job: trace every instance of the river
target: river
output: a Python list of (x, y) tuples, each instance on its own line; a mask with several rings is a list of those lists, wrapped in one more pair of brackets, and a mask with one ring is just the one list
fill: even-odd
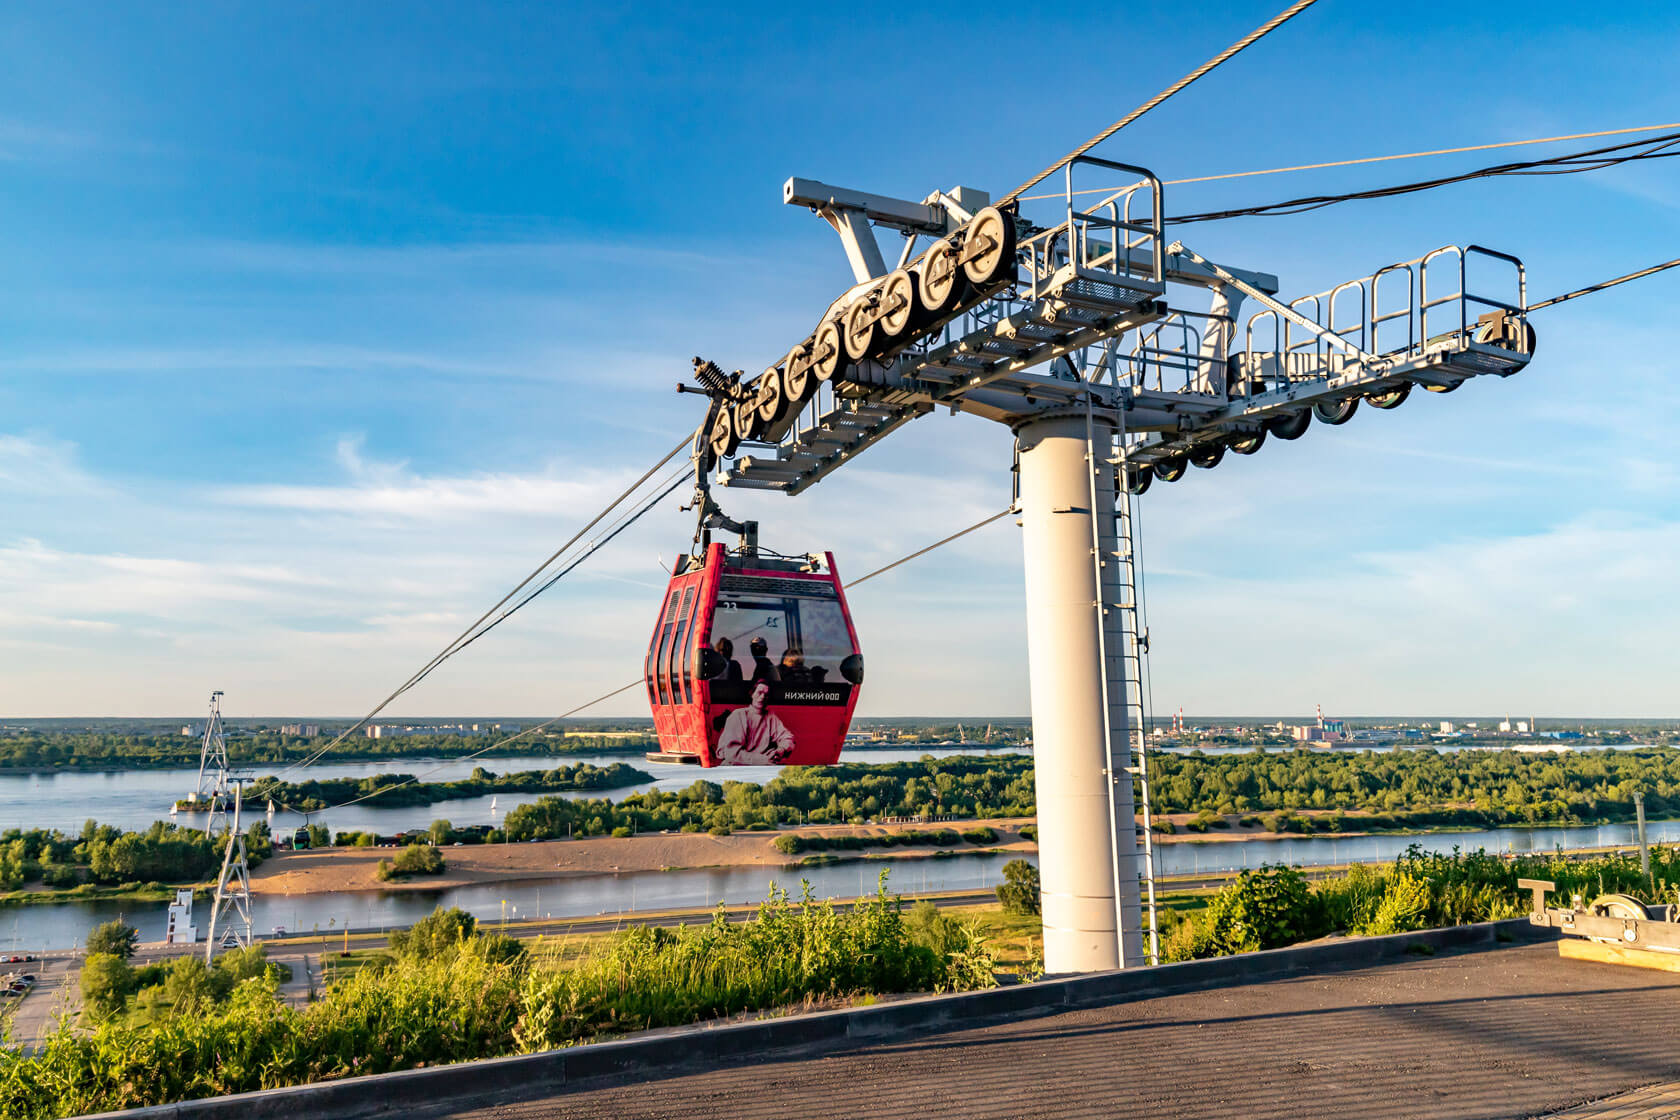
[[(54, 828), (74, 835), (88, 818), (128, 830), (142, 830), (159, 818), (202, 829), (206, 814), (168, 813), (176, 800), (191, 793), (198, 775), (195, 768), (0, 774), (0, 831), (7, 827)], [(466, 779), (477, 766), (499, 774), (549, 769), (582, 761), (604, 767), (620, 761), (655, 775), (654, 781), (610, 789), (560, 793), (573, 798), (607, 797), (615, 800), (646, 789), (679, 790), (698, 780), (767, 783), (782, 771), (776, 766), (739, 766), (726, 769), (651, 763), (639, 752), (570, 757), (547, 755), (488, 757), (465, 761), (433, 757), (321, 764), (309, 771), (285, 775), (289, 781), (308, 777), (359, 778), (392, 773), (422, 775), (427, 783)], [(447, 800), (428, 805), (381, 807), (377, 800), (312, 816), (313, 822), (337, 830), (373, 831), (386, 835), (428, 826), (434, 818), (447, 818), (456, 826), (499, 824), (508, 808), (552, 794), (533, 792)], [(858, 751), (847, 759), (870, 763), (912, 761), (929, 754), (938, 757), (1021, 753), (1021, 748), (988, 748), (973, 745)], [(269, 820), (276, 832), (304, 823), (304, 817), (279, 810)], [(251, 820), (263, 819), (264, 804), (245, 807)], [(258, 769), (257, 777), (267, 776), (273, 770)]]
[[(253, 896), (253, 920), (257, 931), (369, 928), (408, 924), (440, 905), (463, 907), (483, 919), (510, 917), (579, 917), (637, 909), (709, 906), (717, 901), (758, 902), (773, 882), (797, 894), (801, 879), (809, 879), (819, 896), (852, 896), (870, 889), (879, 870), (890, 869), (892, 889), (905, 892), (986, 888), (999, 881), (1006, 856), (973, 855), (934, 860), (876, 860), (774, 872), (750, 868), (651, 872), (581, 877), (556, 881), (464, 887), (435, 892), (359, 892), (291, 897)], [(1500, 853), (1633, 844), (1631, 824), (1564, 828), (1509, 828), (1438, 834), (1171, 842), (1157, 845), (1158, 870), (1162, 876), (1238, 870), (1275, 862), (1303, 866), (1390, 860), (1414, 843), (1435, 851), (1483, 849)], [(128, 829), (144, 828), (193, 787), (197, 768), (0, 775), (0, 826), (50, 827), (73, 833), (89, 818)], [(777, 767), (737, 767), (724, 771), (647, 763), (639, 752), (568, 759), (537, 755), (458, 761), (435, 757), (332, 764), (323, 774), (358, 777), (387, 773), (425, 774), (428, 781), (464, 779), (478, 765), (499, 773), (548, 768), (573, 761), (636, 764), (657, 776), (647, 784), (561, 796), (619, 798), (647, 788), (680, 789), (698, 779), (767, 782), (780, 772)], [(143, 941), (161, 940), (165, 910), (162, 904), (79, 902), (0, 909), (0, 949), (58, 949), (78, 946), (93, 926), (117, 916), (140, 928)], [(505, 794), (391, 809), (360, 805), (316, 816), (335, 830), (370, 829), (387, 835), (446, 817), (456, 825), (497, 824), (508, 809), (540, 794)], [(971, 744), (857, 752), (852, 759), (874, 763), (968, 754), (1019, 754), (1019, 748), (987, 749)], [(1653, 821), (1648, 831), (1651, 841), (1680, 842), (1680, 821)], [(301, 818), (279, 811), (271, 819), (276, 830), (301, 823)], [(181, 813), (177, 822), (203, 825), (201, 816)], [(1205, 753), (1229, 753), (1246, 748), (1216, 748)]]
[[(818, 897), (852, 897), (870, 891), (880, 870), (890, 871), (890, 889), (905, 893), (989, 888), (1001, 880), (1002, 865), (1017, 855), (978, 854), (941, 859), (869, 860), (795, 869), (727, 868), (582, 876), (561, 880), (480, 885), (429, 892), (368, 891), (298, 896), (253, 895), (253, 927), (260, 933), (384, 928), (409, 924), (440, 906), (459, 906), (484, 920), (595, 916), (636, 910), (705, 907), (720, 902), (757, 903), (773, 883), (797, 895), (802, 880), (808, 880)], [(1383, 834), (1343, 838), (1291, 838), (1164, 843), (1157, 846), (1157, 866), (1162, 876), (1238, 870), (1279, 863), (1306, 866), (1390, 860), (1414, 844), (1433, 851), (1551, 852), (1556, 849), (1634, 844), (1632, 824), (1563, 828), (1511, 828), (1427, 835)], [(0, 950), (77, 948), (94, 925), (119, 917), (140, 929), (142, 942), (162, 940), (165, 906), (112, 902), (81, 902), (0, 909)], [(1651, 821), (1647, 831), (1651, 841), (1680, 842), (1680, 820)]]

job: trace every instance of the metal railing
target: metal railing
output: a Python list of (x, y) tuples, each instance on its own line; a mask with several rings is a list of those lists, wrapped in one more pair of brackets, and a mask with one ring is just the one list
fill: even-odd
[[(1388, 265), (1369, 276), (1290, 301), (1288, 308), (1318, 325), (1317, 332), (1290, 321), (1270, 307), (1251, 314), (1245, 327), (1244, 348), (1249, 354), (1277, 353), (1283, 358), (1273, 367), (1271, 377), (1282, 382), (1326, 375), (1330, 354), (1348, 352), (1332, 340), (1391, 361), (1419, 359), (1440, 348), (1467, 346), (1478, 316), (1489, 310), (1521, 315), (1526, 299), (1526, 275), (1518, 258), (1479, 246), (1448, 245), (1412, 260)], [(1470, 273), (1475, 261), (1500, 264), (1503, 278), (1472, 284)]]
[[(1019, 250), (1027, 268), (1025, 291), (1033, 299), (1056, 294), (1056, 287), (1069, 279), (1063, 270), (1072, 263), (1075, 277), (1107, 282), (1124, 289), (1135, 289), (1141, 284), (1160, 288), (1164, 269), (1162, 188), (1160, 180), (1145, 168), (1087, 156), (1073, 161), (1064, 169), (1064, 194), (1059, 204), (1059, 221), (1024, 238)], [(1075, 171), (1085, 166), (1139, 177), (1088, 206), (1076, 203)]]

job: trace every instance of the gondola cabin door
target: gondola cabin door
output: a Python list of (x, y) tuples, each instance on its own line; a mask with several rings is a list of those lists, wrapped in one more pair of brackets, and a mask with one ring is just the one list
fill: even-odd
[(650, 760), (718, 765), (827, 765), (839, 758), (863, 678), (863, 660), (831, 554), (824, 554), (821, 564), (756, 555), (730, 556), (722, 543), (711, 543), (698, 566), (689, 565), (671, 580), (645, 660), (644, 676), (661, 748)]

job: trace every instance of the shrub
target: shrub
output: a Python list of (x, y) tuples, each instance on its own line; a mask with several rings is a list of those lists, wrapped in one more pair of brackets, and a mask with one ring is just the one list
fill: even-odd
[(1275, 948), (1311, 935), (1319, 913), (1303, 874), (1286, 866), (1265, 866), (1256, 871), (1245, 871), (1215, 895), (1199, 925), (1195, 956), (1210, 956)]
[(1005, 912), (1020, 914), (1041, 914), (1041, 882), (1038, 867), (1024, 860), (1016, 859), (1008, 862), (1003, 868), (1004, 882), (997, 886), (996, 894)]
[(785, 834), (777, 837), (773, 842), (773, 846), (778, 852), (788, 855), (798, 854), (804, 846), (801, 837), (791, 834)]
[(995, 843), (998, 835), (995, 829), (988, 826), (980, 826), (961, 831), (961, 839), (972, 844), (982, 845)]
[(712, 826), (707, 830), (711, 835), (718, 836), (726, 836), (732, 834), (733, 829), (728, 825), (720, 823)]
[(1391, 879), (1365, 931), (1377, 935), (1411, 931), (1425, 927), (1431, 903), (1431, 893), (1429, 881), (1402, 870)]
[(383, 882), (418, 874), (440, 874), (446, 869), (444, 858), (437, 848), (428, 844), (410, 844), (402, 850), (394, 860), (379, 860), (377, 875)]
[(1030, 824), (1021, 828), (1019, 833), (1022, 838), (1032, 842), (1036, 842), (1038, 831), (1036, 825)]
[(611, 831), (611, 836), (615, 838), (630, 838), (633, 834), (633, 830), (627, 826), (616, 826)]

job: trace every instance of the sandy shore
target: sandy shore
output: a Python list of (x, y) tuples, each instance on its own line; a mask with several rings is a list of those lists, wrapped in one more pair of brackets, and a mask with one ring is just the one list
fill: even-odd
[[(774, 849), (773, 842), (778, 835), (881, 835), (914, 829), (994, 827), (999, 837), (990, 847), (1027, 851), (1036, 847), (1018, 833), (1031, 819), (950, 822), (946, 824), (890, 826), (824, 826), (716, 836), (705, 833), (657, 834), (626, 838), (605, 837), (492, 845), (466, 845), (442, 849), (447, 865), (443, 875), (422, 876), (403, 882), (381, 883), (376, 876), (377, 863), (396, 854), (392, 848), (339, 848), (277, 853), (251, 873), (252, 893), (285, 895), (355, 890), (432, 890), (483, 883), (692, 868), (754, 866), (779, 867), (797, 863), (804, 855), (789, 856)], [(933, 847), (895, 846), (869, 849), (870, 853), (910, 856), (931, 854)], [(960, 844), (975, 851), (983, 846)]]
[[(251, 874), (253, 893), (288, 895), (360, 890), (433, 890), (477, 884), (605, 874), (719, 867), (796, 865), (808, 853), (789, 857), (772, 846), (777, 835), (882, 835), (910, 830), (990, 826), (999, 834), (994, 845), (957, 845), (958, 850), (990, 848), (1031, 852), (1037, 844), (1020, 836), (1020, 829), (1034, 823), (1032, 818), (995, 818), (921, 824), (856, 826), (844, 825), (816, 826), (715, 836), (705, 833), (654, 834), (627, 838), (603, 837), (493, 845), (467, 845), (443, 848), (447, 866), (444, 874), (382, 884), (376, 877), (377, 862), (395, 856), (394, 848), (339, 848), (277, 853)], [(1226, 817), (1227, 827), (1196, 834), (1185, 827), (1195, 814), (1167, 814), (1178, 832), (1155, 835), (1156, 844), (1228, 842), (1256, 839), (1352, 838), (1364, 832), (1281, 834), (1239, 825), (1235, 817)], [(871, 855), (926, 856), (939, 849), (897, 845), (864, 849)], [(1303, 816), (1324, 815), (1324, 811), (1296, 811)], [(1350, 812), (1348, 822), (1355, 825), (1358, 816)]]

